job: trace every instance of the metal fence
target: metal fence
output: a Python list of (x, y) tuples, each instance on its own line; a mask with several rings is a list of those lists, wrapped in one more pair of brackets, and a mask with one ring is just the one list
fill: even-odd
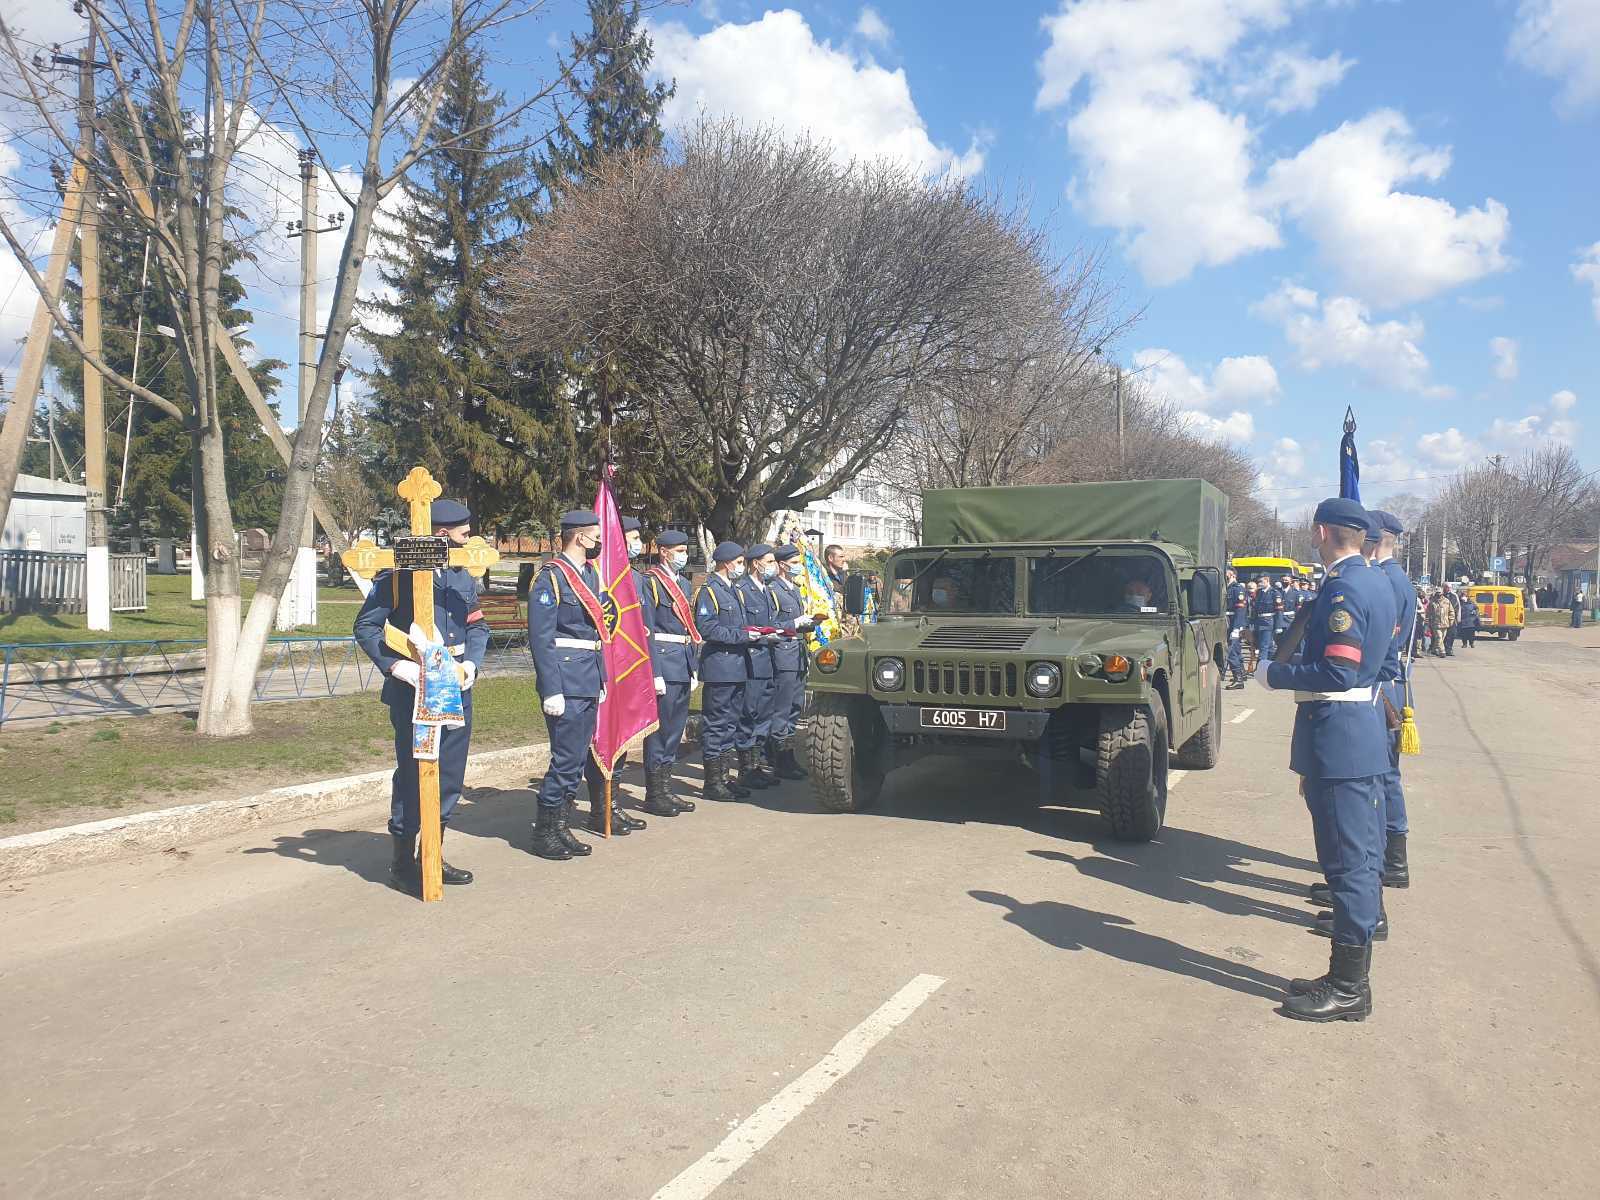
[[(0, 728), (32, 721), (135, 714), (195, 707), (201, 697), (206, 644), (198, 639), (70, 643), (0, 644)], [(255, 700), (264, 701), (322, 698), (380, 688), (383, 677), (350, 637), (337, 638), (286, 638), (269, 641), (256, 676)], [(526, 652), (509, 637), (497, 646), (493, 641), (486, 667), (497, 673), (521, 673), (532, 669)]]
[[(19, 550), (0, 551), (0, 612), (83, 613), (86, 609), (86, 555), (80, 554)], [(110, 556), (111, 609), (118, 612), (143, 611), (147, 606), (146, 561), (142, 554)]]

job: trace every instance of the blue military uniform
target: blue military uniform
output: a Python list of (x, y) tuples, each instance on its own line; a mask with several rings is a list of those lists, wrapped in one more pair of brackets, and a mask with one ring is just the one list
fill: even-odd
[[(414, 843), (420, 828), (420, 804), (412, 725), (415, 688), (393, 675), (397, 665), (413, 660), (392, 647), (384, 626), (391, 626), (404, 639), (413, 625), (413, 595), (409, 572), (383, 571), (376, 575), (371, 589), (355, 619), (353, 633), (356, 642), (386, 677), (379, 696), (388, 708), (395, 737), (396, 768), (392, 776), (389, 832), (396, 842), (394, 873), (398, 881), (409, 884), (415, 871)], [(480, 607), (476, 582), (467, 570), (457, 567), (434, 571), (434, 625), (452, 656), (480, 671), (489, 642), (489, 630)], [(439, 758), (441, 824), (446, 826), (461, 796), (472, 731), (473, 693), (469, 686), (463, 692), (464, 726), (440, 729)], [(430, 516), (436, 529), (469, 523), (471, 513), (458, 502), (442, 500), (433, 504)], [(470, 873), (449, 868), (444, 872), (447, 883), (470, 882)]]
[(1277, 623), (1283, 611), (1283, 593), (1269, 580), (1263, 580), (1257, 591), (1253, 604), (1252, 617), (1260, 660), (1270, 659), (1275, 651)]
[[(1302, 789), (1311, 815), (1317, 855), (1329, 887), (1333, 909), (1329, 928), (1335, 947), (1329, 974), (1321, 979), (1293, 983), (1284, 1009), (1288, 1015), (1311, 1020), (1362, 1019), (1370, 1010), (1370, 990), (1366, 981), (1372, 940), (1382, 914), (1380, 871), (1383, 839), (1381, 778), (1389, 766), (1389, 741), (1375, 689), (1393, 638), (1395, 602), (1388, 580), (1355, 552), (1330, 565), (1327, 579), (1312, 608), (1300, 654), (1294, 663), (1271, 663), (1263, 670), (1267, 687), (1294, 691), (1297, 705), (1289, 766), (1302, 777)], [(1315, 524), (1365, 529), (1366, 512), (1353, 500), (1328, 500), (1317, 508)]]
[[(717, 572), (710, 573), (696, 597), (694, 619), (703, 639), (700, 660), (703, 726), (702, 741), (707, 799), (727, 799), (750, 794), (741, 787), (729, 789), (727, 778), (737, 746), (740, 717), (744, 708), (744, 692), (749, 679), (750, 638), (741, 593)], [(744, 549), (735, 542), (723, 542), (716, 547), (712, 560), (719, 565), (743, 557)]]
[[(693, 613), (689, 600), (690, 582), (671, 565), (671, 553), (687, 545), (687, 536), (678, 530), (661, 533), (656, 542), (662, 553), (662, 564), (648, 570), (639, 595), (651, 646), (655, 677), (662, 682), (657, 694), (658, 728), (646, 736), (644, 749), (648, 789), (661, 794), (665, 800), (683, 811), (694, 811), (693, 803), (673, 792), (671, 776), (688, 718), (691, 692), (698, 681), (699, 657)], [(680, 618), (673, 593), (675, 589), (687, 610), (688, 622)]]
[(1230, 687), (1242, 687), (1245, 674), (1243, 656), (1243, 634), (1249, 623), (1248, 594), (1245, 585), (1236, 579), (1228, 585), (1226, 592), (1229, 636), (1227, 655), (1227, 665), (1231, 679)]
[[(539, 787), (535, 845), (549, 845), (549, 839), (540, 840), (544, 828), (569, 851), (565, 857), (584, 856), (591, 849), (570, 834), (571, 808), (584, 773), (596, 727), (599, 698), (605, 687), (605, 668), (600, 629), (562, 569), (548, 561), (533, 579), (528, 598), (529, 649), (534, 662), (539, 696), (546, 707), (559, 696), (561, 713), (545, 712), (551, 750), (547, 771)], [(599, 525), (598, 517), (588, 510), (576, 510), (562, 516), (563, 530)], [(588, 561), (575, 569), (584, 585), (598, 598), (600, 583), (597, 569)]]
[[(1401, 712), (1407, 704), (1406, 685), (1407, 662), (1406, 653), (1412, 644), (1417, 608), (1416, 593), (1404, 569), (1392, 556), (1375, 564), (1389, 581), (1397, 603), (1395, 634), (1380, 675), (1380, 686), (1396, 712)], [(1409, 887), (1409, 873), (1406, 842), (1409, 827), (1400, 769), (1399, 734), (1397, 730), (1391, 736), (1389, 769), (1383, 777), (1385, 824), (1384, 884), (1388, 886)], [(1375, 512), (1384, 532), (1397, 536), (1404, 532), (1401, 522), (1390, 512)]]
[[(776, 779), (765, 760), (766, 742), (771, 732), (777, 683), (775, 656), (778, 634), (762, 634), (751, 642), (747, 657), (748, 675), (737, 740), (742, 782), (759, 787), (774, 786)], [(748, 627), (776, 628), (778, 617), (777, 599), (771, 582), (757, 577), (753, 566), (735, 585), (742, 599)], [(748, 548), (747, 560), (751, 562), (772, 552), (772, 547), (759, 543)]]
[(770, 587), (777, 604), (776, 625), (784, 635), (773, 648), (775, 690), (770, 737), (774, 770), (779, 778), (799, 779), (805, 776), (795, 757), (793, 746), (794, 732), (804, 704), (805, 674), (808, 661), (804, 644), (804, 632), (812, 623), (799, 588), (786, 573), (789, 564), (798, 557), (799, 549), (791, 544), (778, 548), (779, 574)]

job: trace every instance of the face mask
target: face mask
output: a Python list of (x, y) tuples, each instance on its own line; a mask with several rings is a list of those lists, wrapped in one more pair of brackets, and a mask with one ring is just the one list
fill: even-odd
[(670, 557), (671, 565), (676, 569), (680, 570), (687, 564), (688, 556), (687, 551), (680, 551), (673, 553)]
[(1139, 593), (1125, 593), (1124, 602), (1129, 605), (1137, 608), (1141, 608), (1147, 605), (1148, 598)]
[(773, 565), (762, 568), (762, 576), (765, 580), (770, 581), (775, 580), (779, 573), (779, 569), (776, 565)]
[(594, 545), (584, 547), (585, 557), (591, 560), (599, 557), (601, 552), (601, 545), (597, 541)]
[(932, 599), (935, 604), (943, 606), (948, 604), (950, 599), (949, 593), (947, 589), (939, 588), (934, 588), (931, 594)]
[(746, 573), (746, 567), (742, 564), (736, 564), (732, 570), (732, 577), (736, 579), (744, 577)]
[(630, 544), (627, 549), (628, 558), (631, 561), (637, 560), (641, 555), (643, 551), (641, 546), (637, 546)]
[(792, 578), (799, 579), (804, 577), (805, 573), (804, 563), (796, 562), (789, 567), (789, 573)]

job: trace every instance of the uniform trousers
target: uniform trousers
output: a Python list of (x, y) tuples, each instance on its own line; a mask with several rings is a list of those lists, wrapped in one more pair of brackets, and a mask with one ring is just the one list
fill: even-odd
[(744, 705), (745, 682), (707, 682), (703, 684), (702, 707), (703, 726), (702, 733), (702, 747), (706, 757), (718, 757), (737, 749), (740, 718)]
[(1229, 631), (1229, 636), (1226, 663), (1232, 679), (1243, 679), (1245, 673), (1244, 669), (1243, 646), (1243, 626), (1237, 626)]
[(793, 735), (803, 705), (804, 687), (804, 677), (800, 671), (779, 670), (774, 677), (774, 692), (771, 708), (772, 713), (770, 735), (776, 739), (783, 739)]
[(1384, 842), (1381, 776), (1347, 779), (1303, 779), (1305, 798), (1312, 820), (1316, 853), (1331, 894), (1333, 914), (1333, 940), (1347, 945), (1369, 945), (1379, 918), (1381, 906), (1381, 864)]
[(688, 716), (691, 686), (689, 682), (667, 681), (665, 693), (657, 695), (658, 729), (646, 736), (644, 747), (645, 764), (648, 771), (665, 767), (669, 768), (675, 763)]
[[(416, 760), (412, 754), (413, 736), (412, 718), (415, 694), (413, 689), (399, 681), (389, 680), (383, 686), (382, 697), (389, 709), (395, 736), (396, 769), (392, 777), (389, 833), (398, 836), (414, 836), (420, 831), (420, 801)], [(441, 811), (441, 823), (446, 825), (461, 796), (472, 728), (473, 695), (470, 690), (463, 693), (465, 724), (461, 729), (441, 729), (439, 767)]]
[[(1392, 834), (1405, 834), (1409, 831), (1405, 800), (1400, 771), (1399, 732), (1389, 733), (1390, 769), (1380, 777), (1382, 786), (1385, 836)], [(1379, 687), (1398, 712), (1402, 711), (1405, 702), (1403, 681), (1394, 680), (1379, 683)]]
[(1269, 617), (1255, 619), (1255, 628), (1258, 652), (1261, 660), (1271, 660), (1275, 651), (1274, 619)]
[(776, 679), (772, 677), (748, 679), (745, 687), (737, 734), (737, 748), (742, 751), (751, 749), (764, 743), (771, 730)]
[(584, 777), (595, 732), (598, 713), (598, 697), (578, 697), (566, 696), (564, 714), (559, 717), (546, 716), (550, 747), (550, 757), (546, 773), (538, 791), (539, 807), (555, 808), (561, 806), (569, 796), (575, 796)]

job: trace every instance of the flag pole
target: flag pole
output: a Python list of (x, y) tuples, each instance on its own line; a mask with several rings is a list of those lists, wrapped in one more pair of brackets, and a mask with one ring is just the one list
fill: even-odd
[[(602, 368), (602, 373), (600, 394), (602, 451), (601, 482), (604, 490), (611, 493), (612, 455), (612, 433), (613, 413), (610, 395), (610, 370), (608, 366)], [(603, 795), (604, 810), (603, 822), (604, 836), (608, 841), (612, 835), (613, 781), (615, 766), (614, 760), (603, 773)], [(614, 492), (611, 498), (615, 502)]]

